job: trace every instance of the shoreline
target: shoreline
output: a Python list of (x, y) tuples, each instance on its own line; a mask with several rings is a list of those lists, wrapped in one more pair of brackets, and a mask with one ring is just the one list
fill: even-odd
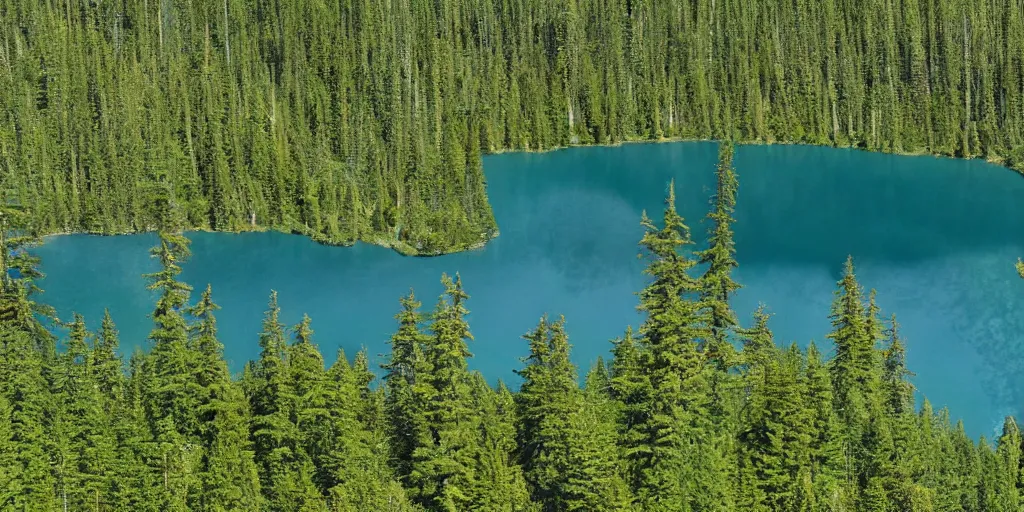
[[(402, 256), (428, 258), (481, 249), (501, 234), (497, 226), (492, 233), (481, 233), (479, 241), (467, 245), (454, 247), (432, 252), (421, 252), (407, 242), (393, 238), (389, 238), (382, 233), (374, 233), (359, 239), (333, 241), (322, 237), (294, 230), (289, 230), (273, 227), (255, 226), (251, 229), (229, 231), (197, 227), (188, 227), (184, 231), (211, 233), (228, 233), (232, 234), (274, 232), (305, 237), (321, 245), (339, 247), (350, 247), (360, 242), (393, 250)], [(978, 156), (964, 157), (927, 151), (890, 151), (874, 150), (854, 145), (831, 145), (789, 141), (743, 140), (734, 142), (738, 145), (763, 146), (803, 146), (839, 149), (849, 149), (872, 153), (911, 157), (931, 156), (932, 157), (967, 161), (978, 160), (1001, 167), (1024, 177), (1024, 167), (1014, 167), (1007, 165), (1005, 158), (997, 156), (982, 157)], [(686, 142), (720, 142), (721, 139), (673, 137), (661, 137), (659, 138), (628, 138), (620, 141), (607, 143), (574, 144), (541, 149), (501, 149), (485, 152), (483, 157), (517, 153), (531, 153), (540, 154), (563, 150), (598, 147), (614, 148), (630, 144), (656, 144)], [(110, 233), (83, 231), (66, 231), (44, 234), (39, 237), (43, 242), (52, 237), (72, 235), (109, 236), (137, 235), (154, 232), (153, 230)]]
[[(408, 243), (400, 240), (381, 238), (363, 238), (351, 240), (333, 241), (292, 230), (287, 230), (270, 227), (258, 226), (254, 229), (238, 230), (216, 230), (199, 227), (187, 227), (181, 231), (186, 232), (235, 234), (276, 232), (287, 235), (304, 237), (320, 245), (332, 247), (351, 247), (358, 243), (362, 243), (390, 249), (403, 256), (427, 258), (481, 249), (501, 234), (497, 228), (491, 235), (481, 234), (481, 240), (470, 244), (439, 252), (421, 252)], [(113, 233), (82, 231), (65, 231), (42, 234), (38, 237), (44, 244), (49, 239), (58, 237), (79, 235), (103, 237), (110, 237), (140, 235), (157, 232), (154, 229), (145, 231), (128, 231)]]
[[(801, 146), (837, 149), (848, 149), (870, 153), (888, 155), (913, 157), (926, 156), (955, 160), (971, 161), (980, 160), (1016, 172), (1024, 177), (1024, 161), (1020, 167), (1008, 166), (1006, 158), (999, 156), (975, 156), (965, 157), (925, 150), (913, 151), (896, 151), (876, 150), (854, 145), (818, 144), (806, 142), (776, 140), (751, 139), (733, 141), (737, 145), (764, 146)], [(606, 147), (610, 148), (633, 144), (655, 144), (681, 142), (721, 142), (723, 139), (680, 137), (662, 137), (649, 139), (643, 138), (631, 138), (616, 142), (581, 144), (573, 144), (542, 149), (501, 149), (487, 152), (482, 156), (500, 155), (518, 153), (540, 154), (562, 150), (571, 149), (597, 147)]]

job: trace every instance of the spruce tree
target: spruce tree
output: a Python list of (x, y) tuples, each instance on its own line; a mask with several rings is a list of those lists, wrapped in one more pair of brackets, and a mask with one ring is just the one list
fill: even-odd
[(741, 286), (732, 279), (732, 270), (737, 266), (732, 228), (738, 184), (732, 162), (734, 147), (731, 142), (720, 143), (718, 165), (716, 170), (717, 188), (713, 200), (713, 210), (706, 216), (710, 223), (708, 238), (709, 247), (697, 254), (698, 263), (707, 267), (700, 279), (700, 299), (705, 311), (710, 332), (704, 350), (706, 357), (722, 370), (727, 369), (733, 362), (733, 346), (729, 340), (729, 334), (738, 324), (735, 313), (729, 303), (731, 297)]
[(388, 463), (389, 451), (386, 432), (373, 430), (366, 420), (365, 411), (373, 408), (369, 403), (375, 399), (370, 392), (368, 380), (358, 366), (350, 364), (344, 353), (340, 351), (338, 357), (327, 373), (327, 394), (329, 401), (328, 436), (320, 438), (328, 444), (321, 446), (323, 451), (317, 459), (318, 470), (329, 478), (328, 501), (330, 510), (355, 510), (368, 512), (377, 510), (400, 511), (410, 510), (411, 506), (405, 492)]
[(392, 348), (389, 361), (381, 367), (386, 371), (383, 379), (386, 392), (385, 405), (389, 420), (390, 436), (393, 456), (398, 473), (404, 477), (409, 474), (413, 451), (416, 441), (423, 433), (426, 427), (425, 420), (416, 400), (413, 387), (425, 379), (423, 372), (425, 363), (423, 351), (429, 338), (420, 329), (423, 319), (419, 309), (421, 303), (415, 299), (415, 295), (411, 292), (400, 300), (402, 310), (395, 317), (399, 324), (398, 330), (391, 338), (390, 343)]
[(213, 302), (211, 288), (208, 284), (197, 304), (188, 310), (193, 320), (189, 343), (191, 350), (198, 353), (197, 363), (193, 371), (193, 377), (201, 388), (199, 412), (203, 453), (198, 472), (202, 487), (201, 493), (193, 497), (190, 507), (194, 510), (252, 510), (260, 508), (262, 503), (258, 475), (248, 433), (247, 403), (239, 386), (232, 381), (223, 354), (223, 346), (217, 338), (217, 325), (214, 313), (219, 307)]
[(456, 510), (469, 506), (473, 498), (471, 491), (475, 486), (474, 455), (478, 451), (476, 425), (470, 399), (470, 376), (467, 366), (467, 358), (471, 356), (466, 342), (473, 338), (464, 317), (468, 312), (464, 304), (468, 296), (464, 291), (458, 274), (454, 280), (443, 274), (442, 280), (445, 290), (432, 314), (431, 333), (424, 355), (429, 369), (424, 377), (422, 385), (417, 381), (416, 394), (428, 427), (420, 436), (413, 451), (409, 480), (411, 495), (415, 502), (430, 510)]
[(692, 244), (688, 229), (676, 211), (674, 185), (670, 183), (662, 227), (658, 228), (644, 213), (641, 223), (646, 231), (640, 243), (651, 259), (644, 272), (653, 279), (640, 294), (639, 310), (648, 315), (639, 330), (644, 349), (641, 365), (649, 375), (652, 390), (648, 415), (642, 427), (648, 452), (640, 463), (637, 497), (647, 510), (688, 510), (716, 490), (703, 485), (706, 481), (700, 478), (701, 468), (711, 457), (704, 451), (718, 449), (700, 437), (708, 420), (709, 386), (704, 373), (704, 360), (697, 347), (709, 332), (703, 321), (697, 296), (700, 282), (689, 274), (696, 262), (680, 251)]
[(277, 302), (277, 293), (272, 291), (259, 338), (261, 354), (256, 366), (252, 394), (249, 398), (252, 413), (251, 428), (255, 461), (259, 468), (260, 486), (268, 509), (274, 511), (298, 510), (307, 511), (326, 510), (325, 502), (313, 482), (314, 465), (302, 446), (301, 434), (294, 420), (295, 392), (289, 374), (284, 330), (279, 318), (280, 309)]

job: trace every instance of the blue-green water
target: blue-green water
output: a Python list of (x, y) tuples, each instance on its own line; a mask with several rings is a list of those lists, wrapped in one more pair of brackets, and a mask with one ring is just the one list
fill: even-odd
[[(257, 334), (270, 289), (278, 289), (285, 322), (294, 323), (306, 312), (312, 317), (317, 341), (330, 361), (340, 347), (350, 354), (365, 345), (373, 356), (387, 351), (399, 297), (413, 287), (428, 310), (441, 292), (440, 274), (460, 272), (470, 296), (473, 365), (491, 378), (511, 381), (527, 346), (518, 336), (532, 328), (543, 313), (565, 314), (577, 362), (584, 368), (610, 348), (609, 340), (639, 322), (634, 293), (645, 284), (637, 247), (643, 208), (659, 219), (667, 181), (675, 177), (680, 209), (698, 240), (703, 239), (717, 149), (714, 143), (672, 143), (564, 150), (545, 154), (509, 154), (485, 158), (490, 196), (502, 235), (481, 250), (429, 259), (402, 257), (389, 250), (363, 244), (350, 248), (320, 246), (302, 237), (279, 234), (192, 234), (194, 255), (182, 277), (198, 289), (212, 282), (215, 299), (223, 308), (217, 319), (233, 370), (258, 354)], [(938, 406), (946, 405), (975, 434), (989, 434), (1003, 415), (1024, 411), (1024, 285), (1012, 266), (1024, 249), (1024, 179), (1010, 171), (983, 162), (873, 154), (850, 150), (789, 146), (741, 146), (735, 155), (740, 184), (735, 227), (741, 289), (733, 305), (745, 321), (761, 300), (776, 314), (771, 323), (779, 343), (818, 341), (825, 349), (831, 295), (846, 254), (854, 255), (862, 284), (879, 291), (879, 305), (899, 316), (908, 345), (908, 359), (918, 387)], [(124, 350), (146, 345), (152, 299), (139, 275), (155, 268), (147, 253), (154, 235), (114, 237), (68, 236), (53, 238), (37, 252), (44, 258), (46, 298), (65, 319), (78, 310), (95, 326), (107, 306), (121, 330)]]

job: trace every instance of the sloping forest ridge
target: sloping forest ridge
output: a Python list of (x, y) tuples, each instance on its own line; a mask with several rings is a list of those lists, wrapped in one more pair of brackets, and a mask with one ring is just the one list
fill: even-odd
[(160, 228), (151, 199), (154, 189), (170, 187), (187, 228), (238, 231), (271, 228), (306, 234), (324, 243), (375, 242), (409, 254), (436, 254), (480, 245), (498, 232), (486, 195), (480, 154), (505, 150), (540, 150), (569, 145), (674, 138), (825, 144), (897, 152), (983, 157), (1024, 170), (1024, 12), (1020, 0), (793, 0), (687, 0), (664, 2), (645, 0), (116, 0), (0, 0), (0, 186), (9, 200), (29, 207), (42, 233), (126, 233)]
[[(648, 285), (638, 294), (643, 323), (612, 343), (610, 361), (597, 360), (580, 384), (563, 318), (544, 318), (523, 337), (522, 387), (493, 386), (467, 365), (473, 336), (465, 319), (469, 298), (459, 278), (441, 277), (445, 290), (428, 316), (412, 293), (400, 300), (396, 327), (379, 386), (365, 350), (350, 360), (343, 353), (326, 369), (308, 317), (290, 330), (280, 322), (277, 295), (272, 293), (258, 337), (261, 354), (234, 380), (222, 355), (211, 288), (190, 301), (191, 286), (177, 280), (190, 243), (181, 233), (164, 230), (152, 252), (161, 268), (146, 277), (157, 297), (148, 352), (136, 352), (125, 365), (119, 353), (118, 331), (108, 313), (97, 332), (88, 331), (81, 316), (74, 315), (60, 341), (47, 327), (54, 313), (38, 301), (39, 261), (23, 250), (38, 240), (31, 236), (3, 238), (0, 308), (0, 510), (35, 511), (530, 511), (740, 511), (1014, 512), (1022, 509), (1022, 436), (1016, 421), (1007, 417), (999, 439), (973, 441), (945, 410), (935, 412), (926, 400), (918, 410), (896, 318), (883, 320), (873, 292), (864, 293), (848, 260), (830, 311), (833, 358), (814, 345), (778, 347), (774, 342), (764, 307), (742, 328), (728, 301), (739, 286), (730, 276), (736, 264), (731, 226), (737, 186), (729, 145), (722, 145), (708, 249), (694, 252), (689, 230), (676, 211), (671, 185), (661, 223), (642, 216)], [(27, 214), (5, 206), (1, 233), (26, 232)], [(164, 197), (155, 202), (164, 223), (174, 205)]]

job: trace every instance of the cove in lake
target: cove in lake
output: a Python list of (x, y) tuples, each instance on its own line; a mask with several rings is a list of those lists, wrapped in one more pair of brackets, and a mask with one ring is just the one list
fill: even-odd
[[(339, 347), (351, 355), (365, 345), (377, 364), (396, 325), (399, 297), (413, 287), (429, 312), (441, 291), (440, 274), (460, 272), (469, 295), (470, 324), (475, 337), (470, 364), (491, 379), (519, 383), (514, 373), (528, 349), (520, 335), (534, 327), (541, 314), (565, 314), (575, 359), (583, 373), (629, 325), (639, 325), (635, 293), (644, 286), (643, 262), (637, 258), (641, 210), (660, 220), (667, 181), (675, 178), (679, 208), (699, 243), (703, 244), (718, 145), (688, 142), (571, 149), (542, 154), (516, 153), (484, 157), (489, 193), (502, 235), (480, 250), (425, 259), (403, 257), (387, 249), (363, 244), (349, 248), (321, 246), (303, 237), (276, 233), (227, 234), (191, 233), (194, 255), (181, 276), (198, 290), (212, 282), (222, 340), (233, 371), (258, 355), (257, 336), (270, 289), (278, 289), (283, 321), (293, 325), (307, 312), (312, 318), (316, 341), (330, 363)], [(846, 255), (853, 254), (861, 284), (876, 289), (884, 314), (897, 313), (908, 347), (908, 363), (917, 386), (937, 407), (948, 406), (954, 418), (962, 418), (971, 435), (990, 434), (1006, 414), (1021, 414), (1024, 401), (1024, 285), (1012, 266), (1024, 249), (1024, 179), (1011, 171), (978, 161), (884, 155), (850, 150), (797, 146), (739, 146), (734, 160), (740, 183), (735, 231), (739, 265), (734, 277), (743, 285), (733, 304), (745, 325), (760, 301), (775, 314), (770, 324), (779, 343), (815, 341), (828, 352), (829, 304)], [(146, 252), (157, 240), (153, 234), (113, 237), (75, 235), (52, 238), (37, 251), (43, 260), (45, 298), (64, 319), (77, 310), (96, 327), (106, 306), (121, 330), (124, 353), (145, 344), (154, 299), (140, 275), (156, 268)]]

